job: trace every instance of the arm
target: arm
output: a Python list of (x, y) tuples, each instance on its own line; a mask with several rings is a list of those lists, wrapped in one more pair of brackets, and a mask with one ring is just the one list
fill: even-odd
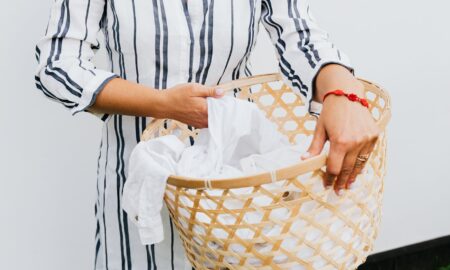
[(97, 113), (108, 113), (130, 115), (160, 118), (166, 118), (175, 119), (179, 121), (195, 127), (202, 128), (208, 126), (208, 121), (206, 97), (214, 97), (218, 98), (223, 96), (224, 92), (221, 90), (195, 83), (187, 83), (178, 85), (163, 91), (158, 90), (125, 80), (118, 78), (110, 81), (99, 94), (94, 104), (88, 110)]
[(37, 88), (47, 97), (65, 106), (74, 114), (83, 111), (88, 111), (105, 121), (105, 115), (110, 113), (163, 118), (172, 118), (197, 127), (207, 127), (207, 111), (205, 97), (210, 96), (220, 97), (220, 93), (216, 94), (213, 88), (191, 83), (181, 85), (162, 91), (121, 79), (113, 72), (97, 69), (91, 61), (99, 44), (97, 37), (103, 17), (105, 0), (86, 0), (72, 1), (56, 0), (52, 8), (48, 26), (45, 36), (37, 43), (36, 52), (39, 64), (35, 76)]
[(313, 97), (316, 92), (314, 88), (316, 79), (319, 72), (324, 66), (331, 64), (338, 64), (353, 72), (350, 61), (346, 54), (337, 49), (328, 39), (328, 33), (318, 26), (312, 17), (307, 0), (288, 0), (284, 1), (266, 0), (262, 0), (262, 9), (261, 20), (263, 25), (267, 31), (273, 44), (274, 44), (279, 64), (279, 69), (284, 78), (286, 83), (292, 87), (300, 96), (308, 107), (309, 111), (312, 112), (310, 106)]
[[(262, 21), (270, 36), (276, 48), (280, 70), (284, 77), (286, 82), (295, 89), (309, 106), (312, 101), (322, 102), (324, 94), (330, 90), (341, 89), (363, 96), (363, 87), (353, 75), (353, 71), (347, 56), (336, 48), (328, 39), (328, 34), (317, 25), (313, 18), (309, 9), (308, 0), (289, 0), (285, 1), (269, 0), (263, 0), (262, 15)], [(330, 150), (327, 160), (327, 167), (324, 182), (325, 187), (333, 185), (336, 192), (349, 186), (360, 172), (363, 166), (356, 166), (356, 160), (359, 155), (371, 154), (379, 133), (378, 129), (368, 110), (359, 104), (348, 101), (345, 97), (329, 96), (322, 105), (322, 109), (316, 127), (313, 140), (306, 154), (302, 158), (308, 158), (320, 154), (326, 141), (330, 140)]]

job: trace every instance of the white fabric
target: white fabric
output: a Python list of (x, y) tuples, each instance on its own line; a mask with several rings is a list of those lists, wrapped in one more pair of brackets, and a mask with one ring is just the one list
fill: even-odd
[[(47, 27), (36, 47), (38, 65), (35, 73), (36, 87), (42, 95), (62, 105), (73, 114), (87, 110), (107, 82), (118, 76), (146, 87), (164, 90), (181, 83), (192, 82), (209, 85), (213, 85), (252, 75), (251, 53), (255, 47), (259, 31), (268, 31), (276, 54), (283, 79), (308, 105), (313, 95), (312, 83), (321, 67), (328, 63), (336, 63), (352, 68), (349, 58), (332, 43), (327, 34), (313, 18), (308, 0), (295, 1), (265, 0), (223, 0), (219, 1), (205, 0), (155, 1), (144, 0), (124, 1), (108, 0), (79, 0), (75, 1), (55, 0), (52, 5)], [(98, 160), (95, 212), (95, 261), (94, 270), (119, 269), (166, 269), (178, 270), (191, 268), (184, 255), (184, 249), (176, 230), (172, 230), (169, 217), (164, 207), (165, 240), (154, 246), (141, 246), (137, 228), (130, 223), (129, 218), (121, 209), (123, 184), (127, 181), (128, 161), (131, 152), (139, 140), (139, 135), (152, 118), (96, 113), (104, 122)], [(106, 48), (108, 62), (106, 68), (95, 67), (94, 55), (99, 47)]]
[[(267, 31), (275, 51), (280, 72), (284, 80), (308, 105), (313, 95), (312, 83), (321, 67), (328, 63), (336, 63), (352, 68), (349, 58), (332, 43), (327, 34), (313, 18), (308, 0), (295, 1), (265, 0), (182, 0), (178, 1), (148, 0), (121, 1), (113, 0), (80, 0), (74, 1), (54, 0), (52, 6), (47, 27), (36, 47), (36, 56), (39, 63), (35, 74), (36, 86), (41, 95), (64, 106), (73, 114), (88, 110), (105, 84), (117, 76), (147, 87), (164, 90), (180, 83), (192, 82), (213, 85), (252, 75), (251, 53), (255, 47), (259, 31)], [(129, 269), (179, 269), (192, 268), (185, 261), (182, 243), (176, 231), (171, 229), (169, 217), (166, 210), (162, 218), (165, 223), (165, 241), (151, 247), (144, 247), (140, 243), (136, 226), (131, 226), (128, 215), (120, 210), (123, 185), (127, 180), (128, 160), (132, 150), (139, 140), (139, 136), (151, 118), (99, 113), (95, 114), (104, 122), (98, 160), (95, 212), (96, 225), (94, 270), (123, 269), (124, 265)], [(94, 57), (98, 47), (106, 48), (108, 62), (105, 68), (96, 67)]]
[[(298, 161), (302, 152), (302, 146), (294, 146), (290, 144), (287, 138), (278, 131), (276, 125), (266, 118), (261, 110), (257, 108), (256, 104), (226, 96), (219, 99), (207, 98), (208, 106), (208, 128), (200, 130), (194, 146), (187, 147), (174, 135), (161, 136), (138, 144), (131, 154), (129, 165), (129, 176), (124, 188), (123, 199), (123, 209), (132, 217), (139, 217), (133, 221), (139, 228), (140, 237), (143, 244), (150, 244), (157, 243), (163, 240), (163, 230), (160, 217), (166, 181), (170, 173), (184, 176), (206, 178), (221, 178), (234, 177), (266, 171), (272, 171), (278, 168), (289, 165)], [(245, 220), (250, 223), (261, 217), (248, 215)], [(230, 224), (235, 220), (225, 218), (220, 221), (226, 224)], [(248, 232), (244, 231), (238, 236), (244, 238), (249, 238)], [(233, 209), (233, 201), (226, 202), (227, 206)], [(246, 189), (239, 189), (242, 194), (250, 191)], [(264, 204), (265, 199), (254, 202)]]
[(123, 209), (127, 211), (129, 215), (138, 227), (142, 244), (151, 244), (161, 242), (164, 236), (163, 231), (162, 220), (160, 214), (163, 203), (162, 199), (164, 194), (165, 184), (168, 176), (174, 172), (176, 167), (176, 162), (185, 146), (182, 142), (173, 135), (159, 137), (155, 139), (140, 143), (134, 149), (130, 157), (129, 164), (129, 177), (124, 187), (123, 202)]

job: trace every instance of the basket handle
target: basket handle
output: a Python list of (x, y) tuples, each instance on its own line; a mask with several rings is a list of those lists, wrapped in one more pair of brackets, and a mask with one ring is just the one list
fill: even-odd
[(160, 127), (161, 122), (165, 121), (164, 120), (164, 119), (153, 118), (146, 127), (142, 134), (141, 133), (140, 139), (141, 141), (145, 141), (149, 140), (152, 135), (156, 130), (156, 129)]
[[(307, 160), (299, 161), (298, 163), (285, 168), (278, 169), (273, 175), (267, 172), (227, 179), (214, 179), (214, 181), (209, 181), (209, 188), (217, 188), (221, 189), (228, 188), (236, 188), (260, 185), (272, 182), (274, 179), (286, 179), (322, 168), (326, 163), (327, 154), (323, 152), (317, 156), (311, 158)], [(239, 79), (222, 84), (214, 87), (220, 87), (227, 91), (236, 88), (248, 86), (259, 83), (264, 83), (282, 80), (281, 74), (277, 73), (265, 74), (249, 77)], [(384, 131), (391, 117), (391, 103), (389, 94), (377, 85), (369, 81), (362, 79), (358, 79), (364, 83), (366, 89), (376, 92), (385, 100), (385, 106), (382, 113), (376, 123), (379, 128)], [(171, 175), (166, 183), (179, 187), (199, 189), (205, 188), (205, 179), (200, 179)], [(141, 136), (142, 141), (148, 140), (157, 130), (165, 119), (161, 119), (153, 118), (147, 126)]]
[[(282, 80), (282, 77), (280, 73), (271, 73), (267, 74), (263, 74), (249, 77), (242, 78), (225, 83), (213, 87), (217, 88), (221, 88), (226, 92), (233, 89), (247, 86), (260, 83), (264, 83)], [(165, 119), (152, 118), (141, 135), (141, 141), (147, 141)], [(377, 121), (376, 123), (381, 130), (385, 129), (390, 119), (390, 99), (389, 95), (383, 95), (386, 100), (386, 110)], [(374, 84), (370, 82), (362, 79), (361, 79), (360, 80), (368, 84)], [(171, 121), (176, 121), (175, 119)]]
[[(221, 88), (226, 92), (231, 90), (237, 88), (243, 87), (255, 84), (262, 83), (270, 82), (279, 80), (283, 79), (279, 73), (272, 73), (270, 74), (264, 74), (248, 77), (242, 78), (221, 84), (212, 87), (217, 88)], [(152, 118), (141, 135), (141, 141), (147, 141), (160, 125), (164, 119)]]
[(281, 74), (279, 73), (271, 73), (269, 74), (263, 74), (250, 77), (248, 77), (242, 78), (214, 86), (216, 88), (220, 88), (224, 90), (224, 91), (228, 91), (233, 89), (247, 86), (260, 83), (265, 83), (275, 81), (282, 80)]

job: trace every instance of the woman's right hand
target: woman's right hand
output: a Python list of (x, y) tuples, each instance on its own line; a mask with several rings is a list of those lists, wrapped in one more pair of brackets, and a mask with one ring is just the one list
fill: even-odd
[(183, 83), (161, 91), (161, 95), (163, 98), (163, 106), (164, 110), (163, 114), (165, 118), (173, 119), (179, 121), (197, 128), (204, 128), (208, 127), (208, 113), (206, 97), (212, 97), (219, 98), (224, 95), (224, 91), (219, 88), (210, 87), (195, 83)]

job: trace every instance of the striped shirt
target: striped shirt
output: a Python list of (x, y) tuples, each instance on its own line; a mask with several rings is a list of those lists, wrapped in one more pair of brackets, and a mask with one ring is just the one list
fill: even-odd
[[(158, 89), (164, 89), (180, 83), (193, 82), (212, 85), (251, 75), (250, 57), (261, 24), (268, 33), (276, 51), (280, 72), (285, 80), (308, 104), (312, 95), (312, 83), (319, 69), (326, 63), (336, 63), (351, 68), (347, 57), (328, 40), (328, 34), (317, 25), (311, 14), (307, 0), (130, 0), (126, 1), (106, 0), (56, 0), (52, 7), (48, 25), (44, 36), (36, 45), (36, 56), (39, 64), (35, 76), (36, 86), (46, 97), (63, 105), (74, 114), (84, 111), (95, 101), (96, 95), (111, 78), (119, 77)], [(121, 208), (121, 195), (127, 176), (127, 164), (130, 153), (150, 118), (119, 115), (95, 114), (104, 123), (98, 159), (97, 182), (95, 253), (95, 269), (164, 269), (191, 269), (184, 256), (181, 242), (168, 215), (164, 211), (165, 240), (158, 245), (146, 246), (140, 245), (137, 230)], [(98, 37), (100, 30), (104, 35), (104, 42), (109, 60), (109, 69), (96, 69), (92, 59), (100, 44)]]

